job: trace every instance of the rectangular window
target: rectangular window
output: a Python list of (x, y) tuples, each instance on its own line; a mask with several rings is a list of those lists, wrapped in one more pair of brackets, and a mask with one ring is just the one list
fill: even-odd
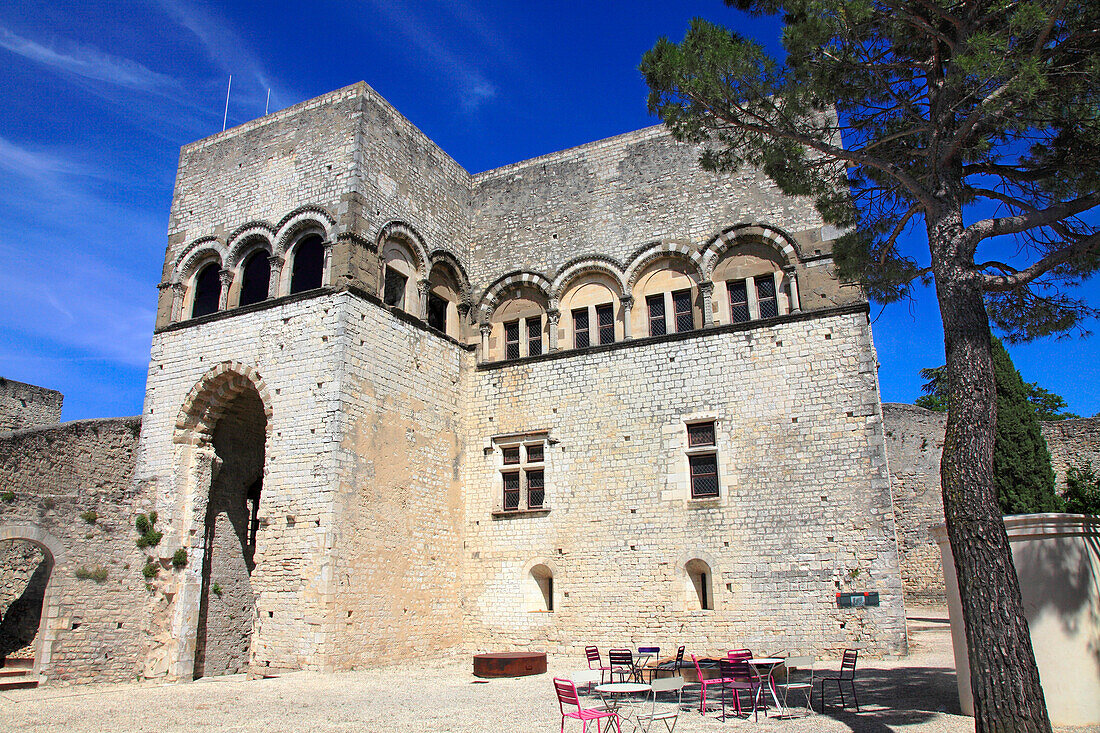
[(589, 315), (587, 307), (578, 309), (572, 311), (574, 334), (574, 348), (584, 348), (590, 346), (589, 329)]
[(729, 296), (731, 323), (746, 322), (750, 320), (750, 316), (748, 302), (748, 292), (745, 280), (732, 280), (727, 282), (727, 288)]
[(712, 420), (687, 424), (689, 478), (692, 498), (714, 498), (720, 496), (717, 464), (716, 439), (716, 423)]
[(692, 331), (694, 327), (691, 292), (690, 290), (681, 290), (672, 293), (676, 325), (676, 331), (680, 333)]
[(761, 318), (769, 318), (778, 316), (778, 309), (775, 284), (773, 277), (769, 275), (755, 278), (755, 283)]
[(519, 509), (520, 493), (520, 474), (517, 470), (516, 472), (507, 472), (502, 474), (503, 480), (503, 508), (507, 511), (513, 511)]
[(447, 308), (448, 302), (443, 298), (433, 293), (429, 293), (427, 312), (429, 326), (446, 333)]
[(612, 304), (596, 305), (596, 310), (597, 322), (599, 330), (599, 344), (605, 344), (615, 343), (614, 311)]
[(666, 332), (665, 311), (664, 294), (648, 295), (646, 301), (649, 324), (649, 336), (655, 336), (664, 335)]
[(519, 321), (512, 321), (503, 324), (505, 333), (505, 359), (516, 359), (520, 357), (520, 342)]
[(529, 317), (525, 319), (528, 342), (528, 356), (536, 356), (542, 354), (542, 328), (541, 315), (534, 317)]
[(407, 278), (399, 272), (393, 269), (387, 268), (385, 272), (384, 291), (383, 302), (388, 306), (392, 306), (403, 309), (404, 307), (404, 297)]
[(547, 436), (544, 432), (511, 439), (505, 445), (495, 441), (503, 495), (499, 509), (507, 512), (545, 509), (545, 448)]

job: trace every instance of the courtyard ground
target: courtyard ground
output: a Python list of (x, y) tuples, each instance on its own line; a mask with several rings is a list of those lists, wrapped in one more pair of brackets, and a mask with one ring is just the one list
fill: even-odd
[[(550, 678), (585, 666), (582, 660), (551, 657), (548, 674), (516, 679), (480, 680), (472, 676), (470, 663), (330, 674), (300, 672), (261, 681), (238, 676), (205, 679), (189, 684), (124, 684), (44, 688), (0, 693), (0, 720), (4, 731), (105, 731), (167, 733), (207, 730), (244, 733), (376, 731), (559, 731), (560, 717)], [(973, 731), (973, 720), (959, 712), (946, 611), (942, 608), (914, 607), (909, 614), (911, 655), (900, 660), (860, 660), (857, 683), (862, 712), (831, 710), (799, 719), (719, 720), (716, 712), (703, 717), (697, 711), (697, 692), (687, 696), (676, 732), (752, 730), (794, 733), (921, 731), (948, 733)], [(1055, 729), (1064, 733), (1100, 733), (1100, 727)], [(837, 670), (838, 662), (818, 663), (824, 670)], [(565, 730), (580, 731), (580, 724), (570, 719)]]

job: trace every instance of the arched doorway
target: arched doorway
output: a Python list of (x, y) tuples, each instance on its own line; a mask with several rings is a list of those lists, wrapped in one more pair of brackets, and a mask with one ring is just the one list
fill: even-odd
[(167, 658), (169, 675), (179, 678), (194, 678), (247, 672), (256, 625), (256, 592), (253, 586), (260, 503), (264, 488), (266, 446), (271, 420), (270, 397), (262, 380), (252, 367), (234, 362), (224, 362), (214, 368), (189, 392), (176, 422), (176, 475), (181, 487), (178, 530), (189, 548), (188, 564), (173, 595), (176, 611), (171, 614), (173, 640)]
[(22, 539), (0, 540), (0, 667), (32, 666), (36, 655), (36, 642), (43, 615), (47, 588), (53, 564), (50, 554), (37, 544)]

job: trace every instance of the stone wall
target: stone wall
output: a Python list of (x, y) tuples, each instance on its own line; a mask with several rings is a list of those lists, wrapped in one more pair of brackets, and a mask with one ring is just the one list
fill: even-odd
[[(465, 478), (466, 644), (470, 650), (553, 647), (579, 654), (585, 644), (624, 646), (653, 643), (669, 649), (683, 643), (697, 651), (742, 646), (770, 651), (782, 649), (823, 653), (857, 645), (870, 655), (905, 652), (905, 624), (874, 358), (865, 306), (754, 328), (727, 327), (558, 355), (516, 364), (484, 365), (470, 375)], [(546, 435), (546, 512), (501, 513), (501, 470), (495, 442), (512, 434)], [(688, 482), (686, 423), (717, 420), (720, 499), (691, 499)], [(693, 560), (703, 560), (711, 571), (713, 610), (701, 610), (685, 566)], [(879, 591), (881, 607), (838, 609), (835, 594), (841, 590)], [(554, 611), (540, 608), (534, 567), (542, 565), (553, 574)]]
[(60, 392), (0, 377), (0, 432), (57, 424), (60, 420), (63, 396)]
[(149, 509), (153, 498), (133, 483), (133, 469), (141, 424), (140, 417), (82, 421), (0, 435), (0, 486), (12, 493), (0, 502), (0, 545), (25, 548), (27, 541), (45, 552), (51, 564), (46, 599), (45, 639), (35, 640), (45, 645), (36, 664), (49, 682), (80, 682), (96, 680), (132, 680), (139, 671), (144, 651), (147, 608), (150, 598), (142, 572), (145, 556), (135, 545), (134, 516)]
[[(931, 528), (944, 521), (939, 471), (947, 413), (938, 413), (913, 405), (886, 403), (883, 407), (891, 480), (893, 489), (905, 594), (910, 602), (945, 602), (944, 580), (940, 552), (931, 535)], [(1100, 417), (1042, 423), (1042, 432), (1051, 455), (1058, 491), (1064, 488), (1065, 472), (1068, 467), (1089, 460), (1100, 469)]]

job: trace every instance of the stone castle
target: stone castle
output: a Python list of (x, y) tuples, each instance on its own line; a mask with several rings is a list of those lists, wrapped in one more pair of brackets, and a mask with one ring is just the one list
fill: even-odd
[[(807, 200), (785, 197), (758, 171), (723, 176), (698, 169), (698, 150), (653, 127), (472, 176), (362, 82), (183, 147), (173, 200), (142, 416), (0, 433), (0, 541), (0, 569), (0, 599), (38, 586), (42, 616), (0, 637), (0, 655), (31, 649), (38, 673), (53, 682), (345, 669), (479, 651), (535, 648), (579, 656), (584, 645), (655, 643), (704, 650), (740, 646), (825, 653), (854, 645), (873, 655), (905, 653), (903, 524), (894, 498), (866, 299), (833, 275), (830, 241), (836, 237)], [(877, 591), (878, 606), (839, 608), (838, 591)], [(904, 588), (924, 588), (936, 571), (919, 561)], [(6, 408), (16, 387), (3, 389), (4, 429), (26, 428)], [(935, 513), (935, 492), (911, 514)]]

